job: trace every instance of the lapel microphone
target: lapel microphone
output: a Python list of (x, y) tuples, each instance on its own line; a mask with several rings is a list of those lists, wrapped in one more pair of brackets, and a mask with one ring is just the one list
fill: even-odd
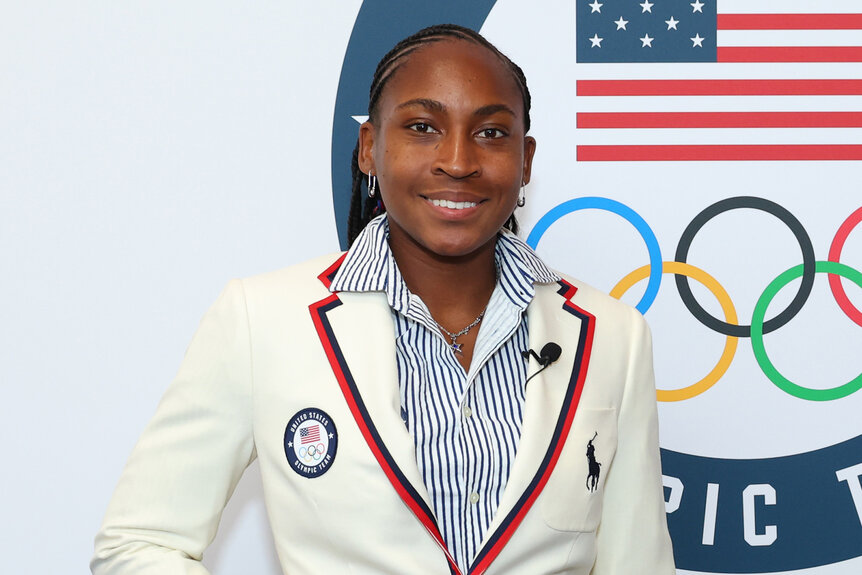
[(547, 367), (552, 363), (558, 360), (561, 355), (562, 351), (561, 347), (556, 342), (549, 342), (543, 346), (538, 356), (535, 351), (531, 349), (521, 352), (523, 357), (527, 359), (533, 356), (543, 368)]
[(535, 358), (538, 363), (542, 366), (537, 372), (527, 378), (525, 382), (525, 387), (530, 380), (560, 358), (562, 351), (561, 347), (556, 342), (547, 342), (542, 348), (539, 354), (531, 349), (521, 352), (523, 357), (528, 360), (531, 356)]

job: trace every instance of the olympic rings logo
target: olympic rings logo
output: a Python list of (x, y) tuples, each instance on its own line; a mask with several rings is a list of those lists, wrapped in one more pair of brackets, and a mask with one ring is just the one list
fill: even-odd
[(307, 447), (303, 446), (298, 449), (297, 452), (298, 457), (307, 465), (311, 465), (315, 462), (320, 461), (327, 451), (323, 443), (319, 443), (316, 445), (310, 445)]
[[(816, 260), (814, 248), (807, 232), (797, 218), (782, 206), (763, 198), (748, 196), (738, 196), (716, 202), (699, 213), (684, 230), (678, 243), (674, 261), (663, 261), (656, 236), (644, 219), (628, 206), (611, 199), (599, 197), (586, 197), (570, 200), (555, 207), (539, 220), (526, 241), (534, 250), (542, 236), (552, 224), (565, 215), (585, 209), (604, 210), (621, 216), (635, 227), (647, 246), (650, 263), (627, 274), (610, 290), (610, 295), (618, 299), (639, 281), (649, 278), (646, 289), (636, 307), (643, 315), (651, 307), (658, 293), (663, 274), (674, 274), (678, 291), (684, 304), (700, 323), (726, 336), (724, 348), (717, 364), (704, 378), (686, 387), (672, 390), (658, 390), (658, 400), (666, 402), (686, 400), (701, 394), (714, 385), (727, 371), (736, 353), (739, 338), (751, 338), (753, 353), (760, 368), (769, 380), (780, 389), (797, 398), (814, 401), (828, 401), (846, 397), (862, 388), (862, 373), (847, 383), (825, 389), (812, 389), (791, 381), (779, 372), (771, 362), (764, 345), (764, 336), (787, 324), (802, 308), (810, 295), (817, 272), (827, 274), (830, 289), (841, 310), (857, 325), (862, 326), (862, 312), (849, 300), (840, 278), (846, 278), (862, 288), (862, 272), (840, 262), (841, 252), (848, 236), (862, 220), (862, 207), (854, 211), (839, 227), (833, 239), (825, 262)], [(705, 271), (687, 262), (689, 249), (696, 234), (707, 222), (719, 215), (734, 209), (754, 209), (763, 211), (777, 218), (789, 228), (798, 242), (803, 262), (785, 271), (768, 284), (758, 299), (749, 325), (740, 325), (732, 299), (717, 280)], [(690, 288), (689, 279), (699, 282), (717, 298), (724, 316), (723, 320), (712, 316), (698, 303)], [(769, 305), (781, 289), (797, 278), (802, 278), (797, 293), (787, 307), (770, 320), (765, 319)]]

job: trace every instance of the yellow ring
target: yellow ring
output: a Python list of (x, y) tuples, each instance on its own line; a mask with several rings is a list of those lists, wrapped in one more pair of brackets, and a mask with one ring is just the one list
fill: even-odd
[[(733, 359), (739, 341), (736, 336), (728, 335), (721, 357), (715, 367), (701, 380), (687, 387), (671, 390), (657, 390), (657, 401), (668, 402), (686, 400), (701, 394), (712, 386), (722, 377), (729, 367)], [(664, 261), (662, 268), (664, 274), (674, 274), (683, 275), (698, 281), (711, 291), (718, 301), (724, 313), (726, 322), (733, 325), (738, 325), (738, 320), (735, 308), (729, 295), (716, 279), (701, 269), (687, 263), (668, 261)], [(610, 292), (610, 296), (620, 299), (635, 283), (648, 277), (650, 272), (650, 265), (646, 265), (633, 271), (618, 282)]]

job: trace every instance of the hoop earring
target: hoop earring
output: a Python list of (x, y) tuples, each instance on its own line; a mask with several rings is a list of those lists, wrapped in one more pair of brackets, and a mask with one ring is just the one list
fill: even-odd
[(371, 171), (369, 171), (368, 176), (368, 198), (374, 198), (376, 194), (377, 177), (372, 175)]
[(517, 206), (519, 207), (523, 207), (524, 206), (526, 202), (525, 191), (525, 183), (522, 182), (522, 184), (517, 202)]

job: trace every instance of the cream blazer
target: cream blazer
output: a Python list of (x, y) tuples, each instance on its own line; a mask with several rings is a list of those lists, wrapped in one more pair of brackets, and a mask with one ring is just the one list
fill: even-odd
[[(98, 535), (91, 567), (95, 575), (204, 575), (201, 557), (216, 533), (221, 513), (247, 465), (258, 458), (266, 506), (282, 568), (289, 575), (460, 574), (447, 557), (415, 459), (414, 443), (401, 418), (391, 312), (383, 293), (329, 293), (328, 285), (343, 258), (336, 255), (230, 284), (203, 319), (179, 371), (127, 463)], [(554, 285), (539, 285), (527, 312), (531, 348), (538, 351), (549, 341), (561, 345), (562, 357), (528, 383), (522, 434), (511, 473), (497, 512), (469, 574), (671, 575), (675, 572), (665, 516), (658, 446), (656, 404), (649, 329), (639, 312), (571, 278)], [(309, 407), (326, 412), (337, 433), (337, 452), (325, 472), (305, 478), (288, 462), (285, 429), (292, 416)], [(594, 450), (592, 470), (586, 451), (591, 439)]]

